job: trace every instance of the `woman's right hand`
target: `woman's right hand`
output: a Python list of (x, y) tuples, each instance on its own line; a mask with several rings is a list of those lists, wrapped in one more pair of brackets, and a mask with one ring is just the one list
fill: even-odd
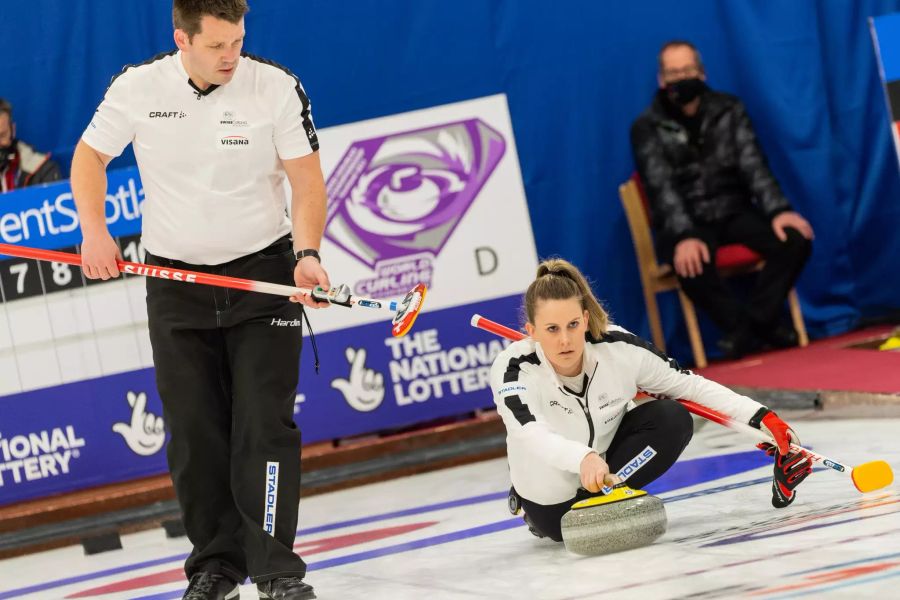
[(580, 467), (580, 476), (582, 486), (591, 493), (598, 493), (605, 486), (612, 486), (621, 482), (620, 478), (616, 475), (611, 473), (607, 464), (597, 453), (591, 452), (582, 459)]

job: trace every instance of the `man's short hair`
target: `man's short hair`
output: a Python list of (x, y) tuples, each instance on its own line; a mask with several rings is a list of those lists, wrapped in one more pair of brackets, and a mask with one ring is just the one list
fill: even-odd
[(10, 122), (12, 122), (13, 116), (13, 109), (12, 104), (8, 101), (0, 97), (0, 115), (5, 114), (9, 115)]
[(186, 32), (189, 40), (201, 30), (201, 21), (204, 16), (210, 16), (236, 25), (249, 10), (247, 0), (173, 0), (173, 24), (176, 29), (180, 29)]
[(678, 47), (687, 47), (693, 51), (696, 63), (700, 72), (704, 74), (705, 70), (700, 52), (694, 44), (686, 40), (677, 39), (675, 40), (671, 40), (663, 44), (658, 54), (658, 61), (660, 74), (663, 70), (663, 55), (668, 49)]

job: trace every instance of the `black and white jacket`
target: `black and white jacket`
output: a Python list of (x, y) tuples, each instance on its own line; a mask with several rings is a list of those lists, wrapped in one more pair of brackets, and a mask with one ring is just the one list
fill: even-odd
[(651, 344), (617, 326), (611, 326), (599, 341), (588, 338), (585, 348), (584, 364), (587, 383), (583, 398), (566, 390), (538, 343), (529, 338), (512, 344), (499, 355), (492, 365), (491, 382), (495, 403), (507, 429), (507, 451), (513, 485), (521, 496), (541, 504), (555, 504), (572, 498), (580, 486), (580, 462), (592, 450), (604, 455), (626, 411), (634, 406), (633, 399), (640, 390), (658, 397), (689, 399), (747, 423), (763, 405), (680, 367)]

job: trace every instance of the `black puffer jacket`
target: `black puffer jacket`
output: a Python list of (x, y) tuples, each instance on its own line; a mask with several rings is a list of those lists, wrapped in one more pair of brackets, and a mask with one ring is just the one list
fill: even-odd
[(637, 167), (649, 200), (655, 230), (662, 239), (672, 243), (694, 236), (694, 226), (714, 224), (739, 211), (755, 206), (767, 218), (792, 209), (769, 169), (743, 105), (735, 96), (711, 91), (705, 92), (697, 116), (699, 128), (692, 138), (682, 119), (676, 119), (673, 107), (660, 91), (652, 104), (631, 126), (631, 141)]

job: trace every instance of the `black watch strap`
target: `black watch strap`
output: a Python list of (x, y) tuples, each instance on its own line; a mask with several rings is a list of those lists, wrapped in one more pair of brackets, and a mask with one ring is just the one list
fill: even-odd
[(310, 256), (314, 258), (321, 263), (321, 259), (319, 253), (316, 249), (305, 249), (295, 252), (295, 257), (298, 261), (305, 257)]

